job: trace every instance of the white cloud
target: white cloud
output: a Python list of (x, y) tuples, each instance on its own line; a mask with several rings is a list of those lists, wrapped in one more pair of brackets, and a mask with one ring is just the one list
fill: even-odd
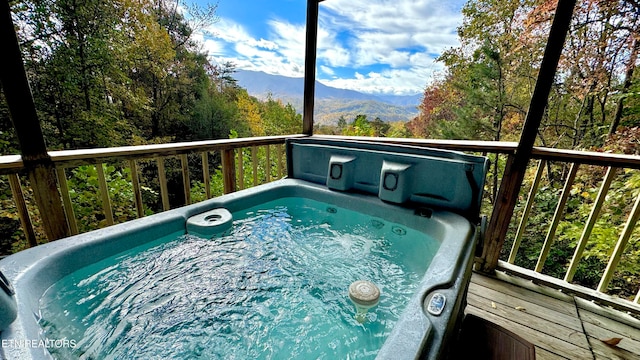
[(271, 20), (268, 24), (271, 29), (272, 36), (279, 47), (277, 51), (287, 62), (295, 63), (302, 67), (304, 66), (305, 46), (305, 25), (295, 25), (285, 21), (277, 20)]
[(284, 21), (272, 20), (267, 24), (271, 30), (269, 39), (253, 37), (244, 26), (228, 19), (222, 19), (207, 29), (206, 35), (200, 34), (195, 37), (203, 46), (214, 62), (221, 63), (228, 61), (235, 63), (238, 68), (262, 71), (273, 74), (296, 77), (304, 76), (304, 25), (293, 25)]
[(207, 39), (203, 41), (203, 50), (210, 56), (219, 56), (224, 54), (225, 52), (225, 45), (221, 42), (211, 39)]
[[(460, 4), (453, 6), (446, 2), (430, 0), (400, 0), (390, 4), (385, 0), (354, 1), (350, 0), (333, 0), (321, 3), (320, 27), (332, 35), (319, 39), (319, 48), (334, 48), (347, 43), (350, 49), (342, 59), (349, 59), (348, 63), (342, 62), (342, 66), (358, 69), (386, 67), (388, 69), (377, 72), (370, 72), (364, 80), (355, 75), (352, 79), (332, 80), (324, 81), (333, 85), (361, 91), (420, 92), (436, 71), (442, 70), (442, 65), (435, 63), (435, 58), (448, 48), (458, 45), (457, 28), (463, 19), (459, 11)], [(327, 57), (334, 56), (328, 51)]]
[(332, 68), (322, 65), (321, 64), (320, 69), (321, 71), (330, 76), (335, 77), (335, 72)]
[[(433, 59), (450, 47), (458, 45), (456, 30), (462, 19), (459, 9), (462, 5), (432, 0), (397, 0), (391, 4), (386, 0), (332, 0), (320, 3), (317, 60), (319, 72), (318, 79), (328, 85), (366, 92), (409, 93), (421, 92), (434, 73), (442, 70), (443, 66)], [(231, 61), (241, 68), (294, 77), (304, 76), (305, 23), (295, 24), (283, 19), (271, 19), (264, 25), (268, 30), (263, 38), (252, 35), (246, 27), (232, 20), (222, 18), (199, 38), (204, 50), (217, 62)], [(339, 78), (344, 73), (354, 74), (348, 78)]]
[(445, 68), (440, 63), (432, 63), (431, 66), (406, 69), (391, 69), (378, 72), (370, 72), (366, 74), (355, 72), (353, 78), (337, 78), (320, 80), (323, 84), (334, 87), (355, 90), (368, 93), (378, 93), (402, 95), (414, 94), (423, 90), (426, 84)]

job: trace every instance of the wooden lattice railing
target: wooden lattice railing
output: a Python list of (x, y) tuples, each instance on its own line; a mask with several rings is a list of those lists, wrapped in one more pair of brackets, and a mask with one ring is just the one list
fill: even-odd
[[(254, 185), (272, 180), (271, 171), (265, 171), (266, 179), (258, 179), (258, 148), (263, 148), (266, 155), (263, 166), (272, 168), (279, 178), (285, 176), (284, 142), (287, 137), (283, 136), (244, 139), (230, 139), (194, 142), (121, 147), (113, 148), (56, 151), (48, 152), (56, 168), (58, 186), (64, 207), (69, 233), (73, 235), (79, 233), (76, 217), (74, 212), (65, 170), (84, 165), (94, 165), (97, 172), (100, 200), (107, 226), (115, 224), (104, 167), (107, 162), (126, 162), (131, 173), (131, 183), (134, 195), (132, 200), (135, 205), (137, 216), (141, 218), (144, 214), (139, 174), (137, 162), (141, 160), (154, 160), (157, 165), (159, 187), (163, 210), (170, 210), (169, 193), (166, 176), (165, 159), (173, 157), (179, 160), (181, 168), (185, 205), (191, 204), (191, 180), (188, 163), (187, 154), (200, 154), (204, 187), (207, 199), (212, 197), (210, 189), (209, 152), (220, 152), (225, 194), (244, 188), (245, 176), (252, 176)], [(8, 177), (16, 207), (27, 242), (32, 246), (37, 245), (36, 236), (29, 216), (19, 175), (24, 169), (20, 155), (0, 156), (0, 173)], [(243, 159), (245, 150), (251, 154), (251, 168), (246, 172)]]
[[(608, 287), (629, 242), (640, 214), (640, 195), (627, 215), (627, 222), (618, 239), (600, 280), (600, 284), (594, 289), (572, 284), (573, 279), (614, 178), (626, 169), (640, 169), (640, 156), (563, 150), (535, 147), (532, 153), (531, 172), (528, 196), (523, 196), (519, 218), (510, 219), (514, 233), (509, 241), (510, 251), (503, 250), (503, 260), (498, 261), (498, 269), (541, 283), (622, 309), (640, 314), (640, 293), (631, 301), (607, 295)], [(207, 198), (211, 198), (208, 153), (220, 151), (224, 185), (224, 194), (273, 180), (272, 171), (266, 171), (266, 178), (258, 179), (257, 149), (263, 147), (267, 165), (279, 179), (286, 175), (283, 143), (287, 138), (305, 135), (283, 136), (220, 140), (98, 149), (55, 151), (49, 153), (57, 171), (58, 184), (70, 233), (77, 234), (78, 230), (64, 169), (90, 164), (95, 165), (98, 175), (100, 195), (107, 224), (115, 223), (109, 199), (107, 182), (102, 164), (115, 161), (126, 161), (130, 170), (137, 217), (144, 216), (137, 165), (140, 160), (156, 160), (163, 210), (170, 208), (165, 165), (165, 159), (172, 157), (180, 159), (185, 203), (190, 204), (191, 185), (187, 154), (200, 154), (204, 186)], [(557, 234), (577, 172), (588, 165), (602, 167), (604, 175), (599, 192), (591, 206), (590, 215), (584, 219), (584, 228), (563, 278), (555, 278), (542, 273)], [(549, 162), (567, 169), (563, 174), (564, 186), (558, 201), (554, 215), (548, 219), (549, 227), (535, 266), (530, 269), (515, 265), (516, 256), (526, 238), (525, 231), (539, 187), (543, 180), (544, 169), (549, 167)], [(497, 158), (502, 165), (514, 156), (517, 144), (504, 142), (459, 141), (326, 136), (328, 138), (430, 147), (488, 155), (495, 164)], [(36, 239), (27, 209), (19, 175), (24, 168), (19, 156), (0, 156), (0, 174), (8, 177), (19, 217), (27, 240), (32, 246), (36, 246)], [(491, 198), (486, 196), (484, 210), (491, 212)], [(245, 157), (251, 159), (250, 164), (245, 164)], [(499, 184), (500, 178), (488, 184)], [(495, 171), (490, 173), (501, 175), (502, 171)]]

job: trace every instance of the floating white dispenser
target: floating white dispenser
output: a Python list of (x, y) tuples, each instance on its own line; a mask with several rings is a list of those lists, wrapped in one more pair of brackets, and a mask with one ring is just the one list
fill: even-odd
[(349, 297), (356, 307), (356, 313), (355, 318), (360, 323), (364, 323), (366, 320), (366, 314), (368, 310), (378, 304), (380, 296), (380, 289), (373, 283), (366, 280), (359, 280), (352, 283), (349, 287)]
[(231, 227), (233, 220), (232, 214), (227, 210), (223, 208), (218, 208), (190, 217), (187, 221), (186, 227), (188, 233), (205, 238), (210, 238), (217, 234), (222, 232)]

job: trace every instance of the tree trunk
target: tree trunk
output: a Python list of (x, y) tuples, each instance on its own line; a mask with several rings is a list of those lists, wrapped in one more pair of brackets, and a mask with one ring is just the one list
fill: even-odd
[(158, 83), (157, 79), (154, 75), (153, 78), (152, 98), (153, 108), (151, 113), (152, 129), (152, 137), (160, 136), (159, 114), (158, 101)]
[[(622, 95), (626, 94), (631, 86), (633, 74), (635, 69), (637, 59), (640, 48), (640, 42), (635, 38), (632, 44), (632, 51), (628, 62), (623, 85), (621, 92)], [(620, 122), (624, 108), (624, 97), (621, 97), (618, 101), (614, 118), (611, 124), (608, 135), (611, 136), (616, 132)]]
[(91, 102), (89, 88), (89, 82), (87, 74), (88, 70), (87, 61), (85, 51), (85, 35), (80, 28), (80, 20), (78, 17), (78, 6), (76, 1), (73, 1), (73, 32), (75, 36), (78, 43), (78, 52), (80, 63), (80, 72), (81, 88), (84, 96), (85, 108), (87, 112), (91, 112)]

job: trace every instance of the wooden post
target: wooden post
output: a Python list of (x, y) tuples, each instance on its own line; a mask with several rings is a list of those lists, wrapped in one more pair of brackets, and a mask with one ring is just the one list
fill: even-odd
[(516, 235), (508, 260), (509, 263), (513, 264), (516, 258), (526, 226), (534, 201), (535, 196), (537, 192), (542, 175), (546, 162), (545, 160), (540, 160), (532, 186), (529, 193), (525, 207)]
[(635, 228), (636, 223), (640, 218), (640, 194), (636, 199), (636, 201), (626, 223), (622, 233), (616, 245), (600, 282), (597, 288), (597, 292), (606, 292), (609, 284), (612, 278), (623, 253), (626, 246)]
[(256, 146), (252, 146), (251, 151), (252, 160), (252, 164), (253, 186), (257, 186), (258, 184), (258, 167), (257, 152), (257, 148)]
[(238, 185), (240, 190), (244, 190), (244, 180), (245, 182), (244, 175), (244, 148), (239, 148), (238, 151)]
[(69, 236), (69, 230), (60, 195), (57, 188), (55, 168), (48, 154), (22, 59), (20, 49), (11, 15), (9, 1), (0, 1), (0, 48), (3, 52), (2, 60), (3, 64), (0, 68), (0, 79), (20, 146), (24, 165), (27, 171), (37, 205), (42, 216), (42, 223), (47, 237), (50, 241)]
[(62, 167), (56, 169), (57, 176), (59, 184), (65, 211), (67, 219), (69, 226), (70, 234), (75, 235), (79, 233), (79, 231), (75, 217), (75, 215), (69, 192), (68, 185), (65, 173), (65, 169)]
[(315, 85), (316, 56), (317, 46), (317, 37), (319, 2), (323, 0), (307, 0), (306, 31), (305, 67), (304, 86), (303, 111), (303, 126), (302, 133), (308, 135), (313, 135), (313, 117), (314, 107)]
[(30, 247), (34, 247), (38, 245), (36, 237), (26, 204), (23, 194), (22, 189), (19, 178), (17, 174), (8, 174), (10, 186), (20, 221), (27, 241)]
[(144, 216), (144, 210), (142, 196), (141, 192), (138, 172), (137, 165), (136, 161), (133, 159), (129, 161), (129, 166), (131, 171), (132, 185), (133, 190), (134, 194), (134, 200), (136, 207), (137, 213), (137, 217), (140, 218)]
[(207, 199), (211, 199), (210, 178), (209, 166), (208, 155), (208, 151), (206, 151), (202, 153), (202, 159), (203, 177), (206, 196)]
[(282, 164), (283, 156), (283, 149), (281, 146), (277, 145), (276, 144), (277, 156), (277, 169), (278, 179), (282, 179), (283, 175), (283, 168)]
[(224, 149), (222, 152), (222, 167), (223, 173), (224, 193), (227, 194), (236, 191), (236, 183), (235, 164), (234, 149)]
[(161, 197), (163, 207), (163, 211), (170, 210), (170, 206), (166, 176), (165, 164), (164, 163), (165, 158), (163, 157), (156, 158), (158, 173), (158, 178), (160, 187)]
[(576, 176), (579, 164), (573, 162), (572, 164), (554, 214), (551, 225), (549, 229), (542, 248), (536, 265), (534, 271), (541, 272), (544, 266), (544, 264), (549, 254), (557, 228), (563, 216), (564, 210), (571, 191), (572, 186)]
[(479, 270), (486, 272), (493, 272), (497, 266), (501, 250), (504, 244), (510, 221), (512, 217), (522, 183), (541, 121), (546, 107), (550, 90), (554, 80), (559, 60), (567, 33), (569, 29), (576, 0), (559, 0), (549, 35), (541, 65), (521, 136), (515, 155), (508, 160), (499, 190), (495, 207), (487, 229), (487, 237), (483, 251)]
[(267, 182), (267, 183), (271, 181), (271, 173), (272, 167), (270, 153), (270, 147), (271, 146), (267, 145), (265, 147), (266, 155), (265, 174), (266, 177), (265, 182)]
[(617, 172), (617, 169), (612, 167), (608, 167), (606, 174), (586, 224), (580, 239), (577, 245), (572, 259), (564, 279), (567, 283), (572, 281), (585, 248), (588, 240), (595, 225), (598, 216), (606, 197), (611, 184)]
[(113, 209), (111, 203), (106, 179), (104, 171), (104, 165), (101, 163), (97, 163), (96, 168), (97, 172), (103, 210), (105, 215), (106, 222), (108, 226), (114, 225)]
[(181, 166), (182, 168), (183, 184), (185, 200), (185, 205), (191, 205), (191, 195), (190, 178), (188, 164), (188, 158), (187, 154), (181, 154), (180, 156)]

